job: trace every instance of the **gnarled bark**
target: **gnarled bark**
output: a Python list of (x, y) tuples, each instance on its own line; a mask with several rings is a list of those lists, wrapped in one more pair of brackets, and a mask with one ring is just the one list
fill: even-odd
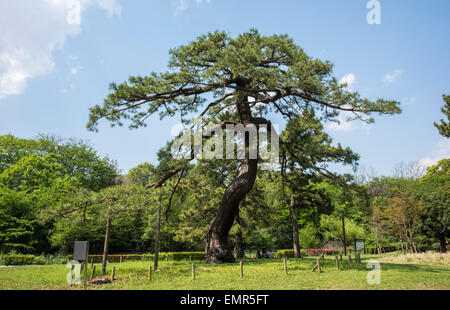
[(228, 241), (228, 235), (237, 214), (240, 200), (252, 189), (256, 177), (257, 167), (257, 159), (244, 159), (241, 164), (241, 168), (237, 177), (226, 190), (223, 197), (217, 214), (209, 228), (206, 240), (206, 263), (213, 263), (234, 262), (235, 260), (232, 252), (229, 248)]
[[(228, 235), (238, 213), (239, 209), (239, 203), (252, 188), (256, 179), (258, 159), (249, 159), (249, 153), (247, 151), (245, 157), (241, 162), (240, 170), (238, 175), (226, 189), (214, 221), (210, 225), (206, 238), (206, 245), (205, 250), (207, 263), (215, 263), (234, 262), (235, 260), (233, 253), (228, 244)], [(251, 113), (250, 108), (245, 95), (241, 95), (236, 98), (237, 102), (236, 106), (241, 119), (242, 124), (245, 126), (255, 123)], [(246, 136), (245, 143), (248, 147), (248, 140)]]

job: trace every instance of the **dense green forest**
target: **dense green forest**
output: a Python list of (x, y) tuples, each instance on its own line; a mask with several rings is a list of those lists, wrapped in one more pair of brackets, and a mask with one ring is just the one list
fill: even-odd
[[(160, 164), (143, 163), (130, 170), (127, 175), (120, 175), (115, 162), (108, 158), (102, 158), (89, 146), (81, 141), (57, 139), (43, 136), (33, 140), (21, 139), (10, 135), (0, 136), (0, 252), (7, 253), (11, 251), (23, 253), (66, 253), (72, 251), (73, 240), (90, 240), (92, 253), (102, 253), (107, 217), (111, 218), (110, 252), (114, 253), (133, 252), (152, 252), (154, 248), (158, 204), (162, 206), (161, 251), (204, 250), (204, 237), (228, 182), (236, 172), (236, 161), (214, 160), (201, 160), (191, 164), (178, 176), (167, 181), (164, 187), (153, 188), (146, 186), (157, 180), (161, 169), (165, 169), (165, 149), (160, 150)], [(374, 177), (360, 168), (354, 175), (339, 176), (336, 180), (319, 174), (299, 176), (282, 175), (281, 171), (259, 171), (255, 186), (241, 204), (246, 205), (241, 210), (230, 233), (230, 246), (236, 251), (266, 248), (279, 249), (293, 249), (293, 216), (298, 226), (299, 248), (342, 248), (342, 234), (341, 217), (344, 213), (347, 245), (352, 246), (354, 238), (365, 239), (367, 247), (382, 251), (393, 247), (413, 252), (431, 249), (444, 251), (449, 232), (450, 160), (446, 159), (422, 173), (413, 165), (398, 165), (395, 177)]]

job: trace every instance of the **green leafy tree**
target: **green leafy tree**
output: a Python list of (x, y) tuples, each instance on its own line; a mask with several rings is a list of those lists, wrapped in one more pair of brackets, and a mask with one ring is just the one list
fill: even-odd
[(51, 245), (51, 235), (54, 230), (55, 221), (48, 217), (54, 208), (72, 198), (73, 194), (83, 188), (98, 190), (112, 184), (117, 174), (115, 163), (106, 158), (100, 158), (91, 147), (81, 142), (72, 140), (65, 140), (42, 136), (35, 140), (17, 138), (11, 135), (0, 136), (0, 188), (4, 199), (0, 201), (0, 225), (3, 229), (0, 241), (0, 251), (6, 251), (12, 249), (23, 252), (49, 252), (55, 250)]
[[(157, 112), (163, 118), (179, 114), (184, 122), (191, 123), (192, 119), (187, 117), (198, 112), (198, 116), (213, 115), (203, 121), (203, 125), (211, 124), (215, 119), (214, 115), (226, 108), (234, 109), (239, 121), (232, 120), (216, 124), (221, 127), (227, 124), (239, 124), (258, 128), (262, 125), (270, 125), (270, 121), (262, 116), (268, 115), (268, 110), (256, 110), (254, 100), (271, 108), (288, 119), (293, 117), (306, 107), (313, 107), (322, 112), (327, 119), (335, 119), (339, 111), (353, 112), (355, 116), (368, 122), (372, 122), (371, 113), (392, 114), (400, 112), (399, 102), (380, 99), (373, 101), (363, 98), (356, 92), (351, 92), (332, 75), (332, 63), (311, 58), (286, 35), (263, 36), (257, 30), (253, 29), (234, 38), (223, 32), (209, 33), (186, 45), (170, 50), (169, 71), (160, 73), (153, 72), (148, 76), (130, 77), (126, 83), (110, 83), (111, 92), (102, 106), (96, 106), (90, 109), (89, 129), (96, 130), (98, 121), (104, 117), (114, 125), (122, 125), (123, 120), (130, 120), (130, 128), (145, 126), (147, 118)], [(244, 159), (240, 160), (238, 174), (225, 190), (215, 217), (210, 226), (206, 235), (206, 244), (207, 262), (227, 262), (235, 260), (228, 246), (228, 235), (238, 213), (240, 202), (251, 191), (257, 175), (258, 159), (251, 159), (247, 151)], [(207, 99), (213, 99), (205, 106)], [(260, 113), (259, 117), (255, 116), (254, 112)]]
[(420, 199), (423, 204), (424, 211), (421, 223), (423, 224), (426, 233), (439, 241), (441, 252), (447, 252), (447, 241), (450, 236), (450, 159), (443, 159), (433, 166), (428, 168), (427, 174), (420, 179), (420, 188), (418, 192)]
[(332, 146), (332, 139), (323, 131), (323, 127), (320, 121), (315, 115), (313, 110), (305, 110), (302, 114), (298, 114), (296, 117), (289, 121), (280, 138), (281, 146), (282, 168), (282, 179), (289, 187), (291, 194), (289, 206), (290, 210), (290, 216), (292, 223), (293, 243), (294, 253), (296, 257), (300, 257), (300, 248), (298, 223), (296, 213), (296, 209), (303, 208), (313, 205), (319, 205), (323, 200), (316, 188), (310, 183), (319, 181), (318, 175), (332, 180), (341, 180), (336, 175), (327, 169), (327, 165), (331, 163), (355, 164), (359, 157), (348, 148), (343, 148), (340, 144), (336, 146)]
[[(321, 228), (323, 232), (323, 239), (325, 242), (329, 241), (338, 240), (342, 242), (344, 238), (343, 234), (342, 225), (341, 219), (339, 217), (330, 215), (323, 215), (321, 219)], [(347, 219), (345, 225), (346, 243), (347, 246), (352, 244), (355, 239), (364, 239), (366, 235), (364, 228), (362, 227), (352, 220)]]

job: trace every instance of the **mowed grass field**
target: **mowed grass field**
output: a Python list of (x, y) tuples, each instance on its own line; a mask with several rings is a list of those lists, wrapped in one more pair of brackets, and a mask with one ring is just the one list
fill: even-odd
[[(109, 264), (107, 270), (108, 276), (115, 265), (115, 279), (112, 283), (94, 284), (89, 283), (85, 289), (110, 290), (133, 289), (144, 290), (212, 290), (216, 289), (225, 290), (313, 290), (318, 289), (347, 290), (352, 289), (365, 290), (390, 289), (415, 290), (419, 289), (450, 290), (450, 254), (439, 254), (427, 253), (425, 254), (408, 255), (390, 254), (381, 256), (371, 255), (362, 256), (362, 264), (358, 266), (354, 260), (352, 270), (349, 266), (348, 258), (340, 262), (340, 270), (336, 269), (335, 258), (330, 256), (321, 261), (321, 273), (311, 271), (316, 262), (316, 257), (310, 257), (299, 259), (287, 259), (288, 274), (285, 276), (283, 260), (279, 259), (254, 260), (250, 259), (244, 260), (244, 277), (240, 278), (240, 264), (207, 265), (200, 261), (160, 261), (158, 270), (152, 272), (152, 281), (148, 280), (148, 267), (154, 264), (150, 261), (134, 261)], [(34, 290), (45, 289), (67, 289), (76, 290), (83, 289), (82, 285), (75, 285), (71, 287), (67, 282), (66, 277), (70, 270), (64, 265), (45, 265), (39, 266), (0, 267), (0, 289), (4, 290), (17, 289)], [(370, 285), (367, 281), (367, 276), (370, 269), (366, 268), (368, 261), (379, 261), (381, 269), (381, 283)], [(196, 264), (196, 278), (192, 278), (192, 263)], [(96, 277), (100, 275), (101, 264), (96, 264)], [(89, 265), (88, 276), (92, 273)]]

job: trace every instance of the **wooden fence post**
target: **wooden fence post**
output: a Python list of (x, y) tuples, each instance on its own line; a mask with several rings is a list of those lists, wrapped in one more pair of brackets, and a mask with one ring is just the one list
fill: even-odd
[(352, 268), (352, 260), (351, 255), (348, 256), (349, 260), (349, 267)]
[(317, 268), (320, 274), (321, 272), (321, 270), (320, 261), (323, 255), (322, 253), (317, 259), (316, 265), (313, 267), (312, 272), (314, 272)]
[(95, 260), (91, 259), (91, 269), (94, 265), (94, 261)]
[(150, 282), (151, 280), (152, 268), (153, 267), (149, 266), (148, 273), (148, 278)]
[(115, 266), (112, 267), (111, 281), (114, 281), (115, 275)]
[(196, 264), (192, 263), (192, 279), (195, 279), (195, 265)]
[(120, 255), (120, 263), (124, 262), (123, 261), (123, 257), (124, 256)]
[(243, 261), (240, 261), (240, 278), (243, 279)]
[(90, 280), (92, 280), (95, 274), (95, 270), (96, 268), (94, 265), (92, 268), (91, 277), (90, 275)]
[(339, 270), (339, 263), (338, 256), (336, 256), (335, 259), (336, 265), (336, 269)]
[(286, 276), (288, 272), (287, 271), (287, 262), (285, 257), (284, 260), (284, 271)]

